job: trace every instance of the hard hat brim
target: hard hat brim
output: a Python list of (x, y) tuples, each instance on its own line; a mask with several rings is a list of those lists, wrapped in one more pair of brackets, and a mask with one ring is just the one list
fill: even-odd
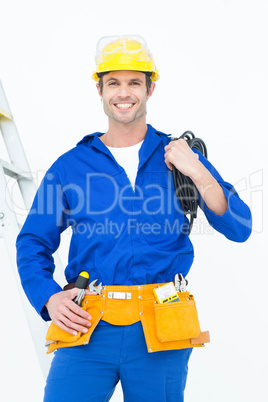
[[(98, 74), (103, 73), (108, 73), (111, 71), (136, 71), (146, 73), (150, 71), (146, 70), (141, 70), (143, 69), (135, 70), (131, 69), (126, 66), (123, 68), (117, 69), (119, 68), (113, 69), (109, 69), (109, 71), (94, 71), (92, 75), (92, 79), (96, 82), (99, 82), (99, 78)], [(153, 82), (157, 81), (160, 77), (158, 70), (157, 70), (150, 72), (152, 73), (151, 78)]]

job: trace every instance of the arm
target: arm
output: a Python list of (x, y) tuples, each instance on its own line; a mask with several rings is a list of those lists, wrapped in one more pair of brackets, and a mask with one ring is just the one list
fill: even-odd
[(17, 248), (17, 263), (22, 285), (27, 296), (30, 302), (43, 319), (47, 321), (51, 319), (61, 328), (71, 333), (75, 331), (83, 331), (90, 325), (88, 320), (92, 318), (71, 300), (80, 292), (77, 288), (67, 291), (62, 291), (61, 287), (54, 281), (53, 276), (55, 268), (53, 254), (57, 249), (60, 243), (60, 236), (62, 232), (67, 226), (67, 212), (69, 208), (66, 198), (59, 183), (56, 172), (50, 169), (45, 176), (37, 192), (30, 211), (24, 224), (18, 236), (16, 244)]
[(221, 177), (214, 167), (197, 151), (191, 150), (185, 140), (182, 139), (170, 142), (165, 148), (165, 162), (170, 170), (173, 164), (180, 172), (192, 179), (198, 190), (200, 195), (200, 206), (204, 212), (211, 226), (231, 240), (240, 242), (246, 240), (249, 236), (251, 232), (251, 214), (249, 209), (245, 203), (240, 199), (238, 195), (230, 184), (223, 181)]

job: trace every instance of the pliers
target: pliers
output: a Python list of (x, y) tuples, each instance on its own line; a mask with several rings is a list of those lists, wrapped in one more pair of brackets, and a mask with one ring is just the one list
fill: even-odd
[(188, 280), (184, 278), (182, 274), (180, 273), (175, 275), (175, 281), (174, 279), (175, 285), (175, 289), (176, 287), (177, 292), (185, 292), (187, 290)]

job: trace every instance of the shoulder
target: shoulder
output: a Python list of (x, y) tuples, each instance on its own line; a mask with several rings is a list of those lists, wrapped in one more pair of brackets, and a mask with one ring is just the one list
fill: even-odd
[(88, 156), (92, 149), (91, 144), (95, 136), (102, 134), (96, 131), (96, 133), (90, 134), (83, 137), (74, 147), (69, 150), (65, 152), (57, 158), (50, 168), (50, 170), (57, 171), (62, 171), (68, 169), (78, 162), (78, 163), (85, 159), (88, 159)]
[(155, 129), (155, 128), (148, 124), (148, 129), (153, 131), (158, 137), (160, 137), (164, 144), (166, 145), (170, 142), (171, 138), (172, 135), (170, 134), (165, 133), (160, 130)]

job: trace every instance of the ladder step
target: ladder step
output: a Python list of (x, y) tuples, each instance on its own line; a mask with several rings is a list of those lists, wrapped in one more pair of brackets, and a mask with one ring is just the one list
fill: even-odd
[(1, 108), (0, 109), (0, 119), (2, 115), (3, 116), (10, 120), (13, 120), (11, 114), (7, 112)]
[(0, 165), (3, 169), (5, 174), (13, 178), (18, 179), (23, 178), (31, 180), (32, 178), (30, 172), (24, 172), (22, 171), (14, 165), (5, 161), (1, 159), (0, 160)]

